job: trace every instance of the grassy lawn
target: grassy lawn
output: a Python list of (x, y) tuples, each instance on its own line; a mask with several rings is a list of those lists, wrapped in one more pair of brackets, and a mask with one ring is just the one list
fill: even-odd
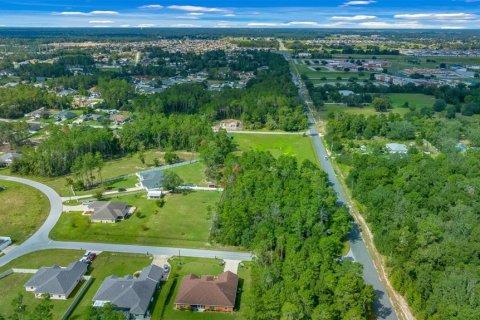
[(48, 250), (38, 251), (25, 255), (16, 259), (4, 266), (0, 268), (0, 273), (11, 268), (31, 268), (35, 269), (44, 266), (51, 266), (55, 264), (62, 266), (65, 266), (74, 261), (80, 259), (84, 252), (76, 250), (68, 250), (54, 249)]
[[(350, 107), (345, 105), (339, 104), (328, 104), (323, 106), (322, 105), (319, 115), (322, 119), (326, 119), (326, 118), (330, 112), (344, 112), (348, 114), (362, 114), (366, 116), (378, 114), (382, 114), (380, 112), (376, 112), (371, 106), (365, 107)], [(404, 108), (398, 107), (394, 104), (394, 108), (389, 112), (399, 113), (397, 114), (403, 115), (410, 111), (408, 108)]]
[[(145, 164), (142, 163), (137, 155), (128, 155), (119, 159), (112, 160), (105, 162), (105, 166), (102, 170), (102, 177), (106, 179), (134, 173), (147, 169), (154, 166), (154, 159), (158, 159), (161, 165), (165, 163), (163, 159), (164, 153), (157, 150), (147, 150), (145, 153)], [(72, 194), (70, 189), (66, 183), (66, 176), (61, 177), (49, 178), (34, 176), (23, 176), (21, 177), (38, 181), (47, 185), (54, 189), (62, 196), (71, 196)], [(120, 184), (116, 181), (106, 184), (106, 186), (114, 188), (125, 187), (133, 187), (131, 178), (127, 178), (124, 180), (120, 180)], [(177, 152), (181, 160), (190, 160), (195, 159), (198, 155), (187, 152)], [(104, 187), (96, 189), (76, 192), (76, 195), (92, 194)], [(0, 169), (0, 175), (12, 175), (9, 169)]]
[(423, 106), (427, 106), (429, 107), (433, 105), (435, 101), (435, 97), (422, 94), (405, 94), (399, 93), (401, 94), (389, 94), (387, 95), (391, 100), (393, 106), (396, 107), (400, 107), (406, 102), (408, 102), (410, 106), (414, 106), (418, 108), (425, 107)]
[[(152, 319), (173, 320), (193, 320), (197, 319), (201, 320), (206, 319), (210, 320), (233, 319), (240, 319), (242, 312), (245, 308), (245, 303), (241, 303), (244, 298), (245, 294), (249, 289), (251, 285), (250, 273), (251, 269), (250, 264), (246, 263), (244, 267), (239, 269), (239, 286), (241, 294), (237, 295), (237, 303), (236, 310), (233, 314), (215, 313), (202, 313), (187, 311), (180, 311), (174, 310), (174, 301), (184, 276), (189, 274), (204, 275), (217, 275), (223, 272), (223, 266), (219, 265), (220, 260), (210, 259), (184, 258), (176, 258), (171, 261), (172, 269), (168, 282), (161, 287), (160, 292), (155, 304)], [(163, 304), (164, 300), (167, 303)]]
[(41, 226), (48, 215), (50, 209), (50, 205), (46, 196), (37, 190), (29, 186), (19, 183), (0, 180), (0, 186), (6, 187), (6, 190), (0, 192), (0, 235), (11, 237), (14, 242), (19, 243), (23, 242)]
[(297, 157), (298, 161), (301, 162), (306, 159), (311, 161), (314, 163), (318, 163), (310, 137), (305, 137), (301, 135), (277, 135), (255, 134), (232, 134), (234, 140), (238, 145), (238, 149), (241, 151), (248, 151), (252, 150), (267, 151), (271, 152), (273, 156), (278, 157), (281, 155), (288, 155)]
[(197, 162), (197, 163), (176, 167), (166, 171), (172, 171), (176, 173), (181, 177), (185, 184), (191, 184), (199, 186), (207, 186), (207, 179), (205, 175), (205, 166), (203, 162)]
[(208, 242), (211, 223), (210, 208), (214, 208), (222, 193), (214, 192), (192, 192), (187, 194), (175, 194), (166, 196), (166, 202), (163, 208), (159, 208), (154, 200), (147, 200), (144, 194), (135, 194), (111, 199), (115, 201), (122, 201), (136, 207), (136, 211), (141, 213), (140, 218), (136, 213), (128, 219), (115, 224), (95, 224), (89, 223), (89, 218), (78, 213), (64, 213), (50, 235), (53, 239), (69, 241), (87, 241), (111, 243), (119, 243), (164, 246), (174, 246), (200, 248), (216, 247)]
[(94, 279), (91, 285), (73, 312), (69, 319), (74, 320), (88, 319), (88, 312), (89, 308), (92, 304), (92, 300), (105, 278), (111, 275), (122, 277), (140, 270), (147, 266), (151, 263), (151, 258), (145, 255), (103, 252), (94, 260), (89, 269), (89, 275), (93, 277)]
[[(32, 274), (26, 274), (14, 273), (0, 280), (0, 315), (7, 317), (13, 314), (13, 308), (11, 304), (14, 298), (16, 298), (19, 293), (23, 293), (23, 302), (27, 307), (27, 312), (32, 312), (37, 305), (41, 302), (41, 299), (35, 299), (33, 292), (26, 292), (23, 286), (32, 276)], [(61, 300), (52, 300), (53, 306), (52, 315), (53, 313), (53, 319), (60, 319), (68, 307), (72, 302), (75, 292), (74, 290), (73, 296), (65, 301)]]

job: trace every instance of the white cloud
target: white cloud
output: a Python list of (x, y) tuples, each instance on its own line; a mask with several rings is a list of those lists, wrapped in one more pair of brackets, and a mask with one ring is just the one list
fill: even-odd
[(89, 23), (92, 24), (111, 24), (115, 22), (111, 20), (110, 20), (90, 20)]
[(272, 27), (279, 26), (279, 24), (277, 23), (272, 23), (256, 22), (250, 22), (252, 23), (248, 23), (247, 26), (254, 27)]
[(465, 29), (465, 27), (461, 26), (452, 26), (444, 25), (446, 26), (442, 26), (441, 29)]
[(295, 26), (317, 26), (321, 25), (317, 22), (309, 21), (293, 21), (286, 23), (286, 25)]
[(236, 15), (232, 13), (228, 13), (230, 14), (225, 14), (224, 17), (235, 17)]
[(145, 5), (138, 7), (141, 9), (161, 9), (164, 7), (161, 5), (157, 4), (154, 4), (150, 5)]
[(478, 17), (478, 16), (474, 14), (462, 13), (419, 13), (417, 14), (398, 14), (394, 15), (394, 18), (401, 19), (414, 19), (412, 20), (420, 19), (443, 20), (463, 20), (474, 19)]
[(195, 28), (200, 26), (193, 24), (173, 24), (175, 25), (171, 25), (171, 27), (182, 28)]
[(85, 16), (90, 14), (83, 12), (73, 12), (67, 11), (69, 12), (63, 12), (57, 13), (55, 14), (62, 15), (68, 15), (66, 16), (75, 15), (81, 15)]
[(194, 12), (224, 12), (227, 10), (219, 8), (203, 7), (199, 6), (181, 5), (172, 5), (167, 7), (170, 9), (175, 10), (187, 11)]
[(76, 16), (83, 16), (102, 15), (119, 15), (119, 12), (115, 11), (97, 11), (86, 12), (70, 11), (61, 12), (57, 13), (52, 13), (55, 15)]
[(201, 16), (205, 14), (201, 12), (191, 12), (186, 15), (193, 16)]
[(123, 24), (121, 25), (120, 26), (120, 27), (125, 28), (126, 28), (130, 27), (130, 24)]
[(372, 21), (368, 22), (362, 22), (357, 25), (364, 28), (392, 29), (413, 29), (417, 28), (422, 29), (426, 28), (429, 26), (422, 25), (415, 21), (407, 22), (394, 22), (390, 23), (390, 22), (375, 21)]
[(342, 6), (348, 6), (363, 5), (367, 5), (371, 4), (376, 3), (376, 1), (370, 0), (366, 0), (364, 1), (349, 1), (343, 4)]
[(96, 10), (98, 11), (91, 11), (90, 14), (95, 15), (117, 15), (120, 13), (116, 11), (102, 11)]
[(378, 18), (376, 16), (362, 15), (356, 15), (354, 16), (333, 16), (332, 15), (331, 20), (349, 21), (353, 21), (370, 20)]

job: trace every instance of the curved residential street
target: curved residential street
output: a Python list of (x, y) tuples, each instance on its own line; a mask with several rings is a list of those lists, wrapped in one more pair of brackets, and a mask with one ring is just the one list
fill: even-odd
[[(363, 265), (363, 277), (366, 283), (372, 285), (376, 294), (376, 298), (373, 305), (375, 313), (378, 319), (393, 320), (398, 320), (396, 312), (388, 295), (387, 291), (375, 266), (371, 256), (363, 239), (358, 224), (354, 221), (352, 230), (348, 236), (349, 244), (351, 249), (349, 255), (357, 262)], [(313, 104), (306, 88), (298, 73), (292, 70), (292, 80), (297, 85), (301, 99), (307, 104), (307, 114), (309, 122), (310, 134), (317, 157), (331, 184), (337, 195), (338, 202), (350, 206), (346, 195), (335, 172), (327, 151), (317, 130), (314, 118), (310, 111), (310, 109)], [(286, 60), (290, 63), (291, 59), (290, 55), (284, 46), (282, 41), (280, 41), (280, 50)]]
[(48, 249), (60, 249), (81, 250), (118, 252), (144, 254), (167, 255), (177, 255), (204, 258), (214, 258), (249, 261), (252, 260), (252, 254), (244, 252), (233, 252), (217, 250), (195, 249), (184, 248), (164, 247), (133, 245), (114, 244), (96, 243), (72, 242), (53, 241), (49, 238), (49, 234), (61, 216), (63, 209), (62, 199), (55, 190), (41, 183), (34, 181), (22, 178), (6, 176), (0, 176), (0, 180), (12, 181), (24, 184), (32, 187), (42, 192), (48, 197), (50, 204), (50, 211), (48, 217), (40, 228), (28, 239), (11, 250), (0, 258), (0, 267), (23, 255), (36, 251)]

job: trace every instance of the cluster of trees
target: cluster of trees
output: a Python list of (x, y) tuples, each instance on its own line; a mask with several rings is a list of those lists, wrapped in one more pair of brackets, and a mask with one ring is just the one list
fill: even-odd
[(205, 116), (193, 115), (174, 114), (167, 116), (163, 114), (140, 114), (134, 122), (125, 124), (122, 129), (118, 133), (121, 147), (128, 152), (135, 152), (143, 148), (151, 148), (181, 150), (198, 151), (202, 141), (207, 137), (212, 134), (211, 123)]
[(353, 196), (365, 206), (364, 213), (372, 229), (377, 248), (387, 257), (393, 285), (405, 296), (414, 310), (418, 319), (445, 319), (472, 320), (480, 318), (480, 272), (480, 258), (478, 254), (480, 246), (480, 227), (478, 215), (480, 204), (478, 195), (480, 183), (480, 165), (478, 153), (470, 151), (463, 155), (453, 153), (439, 156), (434, 158), (420, 154), (407, 157), (383, 157), (368, 155), (355, 155), (348, 164), (353, 167), (346, 182), (353, 187)]
[(242, 48), (271, 48), (278, 49), (279, 45), (278, 41), (274, 39), (231, 39), (233, 40), (228, 40), (232, 43), (233, 43)]
[(300, 320), (305, 319), (325, 320), (330, 319), (367, 319), (372, 313), (371, 306), (375, 295), (373, 289), (363, 283), (361, 265), (339, 260), (345, 237), (351, 227), (349, 214), (344, 207), (337, 206), (335, 193), (328, 185), (327, 177), (317, 166), (307, 161), (298, 166), (295, 158), (283, 156), (276, 160), (270, 153), (258, 152), (248, 152), (239, 157), (228, 157), (224, 176), (225, 190), (215, 218), (212, 236), (216, 241), (230, 245), (241, 245), (254, 251), (256, 256), (252, 270), (252, 291), (247, 304), (246, 318), (259, 320), (282, 319)]
[(29, 135), (29, 126), (26, 122), (21, 121), (17, 122), (0, 122), (0, 145), (6, 143), (10, 144), (11, 148), (18, 147)]
[(327, 125), (327, 130), (326, 141), (331, 142), (334, 147), (335, 151), (340, 151), (342, 147), (342, 139), (371, 139), (376, 136), (385, 137), (397, 140), (411, 140), (416, 138), (416, 133), (417, 129), (414, 123), (403, 119), (399, 114), (393, 113), (368, 116), (342, 113), (335, 113), (330, 115)]
[(52, 177), (64, 175), (70, 173), (74, 164), (76, 169), (80, 170), (81, 165), (76, 163), (80, 159), (85, 160), (84, 155), (90, 154), (100, 153), (102, 158), (111, 158), (122, 153), (119, 141), (109, 129), (96, 129), (88, 127), (75, 127), (71, 128), (61, 127), (51, 127), (49, 130), (49, 137), (41, 142), (35, 149), (28, 147), (23, 147), (23, 156), (12, 164), (12, 172), (16, 172), (27, 175), (29, 174), (47, 177)]
[(37, 88), (31, 85), (25, 85), (21, 84), (10, 88), (0, 88), (0, 118), (16, 118), (23, 117), (24, 114), (42, 107), (63, 109), (69, 106), (69, 99), (65, 97), (59, 97), (54, 94), (50, 93), (43, 89)]

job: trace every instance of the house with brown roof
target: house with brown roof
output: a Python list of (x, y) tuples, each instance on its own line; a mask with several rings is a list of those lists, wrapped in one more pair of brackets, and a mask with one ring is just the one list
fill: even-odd
[(125, 123), (129, 121), (130, 119), (131, 118), (127, 115), (118, 114), (114, 114), (110, 116), (110, 120), (114, 122), (116, 125), (120, 125)]
[(204, 276), (188, 275), (184, 277), (175, 301), (175, 309), (180, 310), (205, 311), (224, 312), (233, 312), (235, 306), (238, 284), (238, 276), (230, 271), (221, 273), (218, 277), (210, 276)]

